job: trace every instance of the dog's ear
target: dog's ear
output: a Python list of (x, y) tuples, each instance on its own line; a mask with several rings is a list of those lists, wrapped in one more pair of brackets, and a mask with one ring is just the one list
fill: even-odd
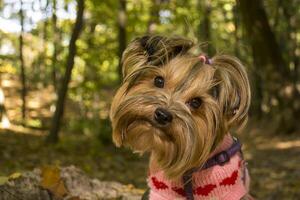
[(176, 36), (170, 37), (155, 35), (148, 35), (141, 37), (139, 37), (130, 42), (128, 46), (125, 50), (122, 56), (122, 61), (123, 79), (129, 74), (142, 67), (147, 65), (154, 66), (158, 66), (158, 67), (167, 63), (173, 58), (178, 55), (186, 53), (189, 50), (195, 45), (191, 40)]
[(164, 38), (161, 36), (154, 36), (152, 37), (148, 35), (144, 36), (139, 39), (140, 44), (144, 49), (146, 52), (148, 57), (148, 61), (150, 61), (152, 56), (154, 55), (158, 48), (159, 44), (159, 42), (163, 41)]
[(144, 47), (141, 45), (142, 41), (141, 43), (142, 40), (144, 44), (146, 41), (146, 37), (142, 38), (138, 38), (140, 37), (136, 38), (128, 44), (127, 48), (124, 51), (122, 55), (121, 63), (122, 67), (122, 71), (123, 79), (129, 74), (147, 63), (147, 56)]
[(119, 88), (113, 98), (111, 106), (109, 115), (112, 127), (112, 136), (114, 144), (118, 147), (122, 146), (124, 134), (122, 132), (117, 126), (118, 126), (117, 123), (119, 120), (119, 119), (117, 115), (118, 111), (118, 108), (124, 96), (125, 92), (126, 84), (128, 83), (124, 83), (125, 87), (123, 87)]
[(245, 68), (237, 58), (229, 56), (223, 55), (217, 55), (212, 60), (212, 65), (216, 67), (215, 77), (219, 83), (216, 87), (218, 92), (214, 92), (220, 105), (222, 109), (227, 122), (227, 127), (238, 126), (237, 128), (244, 125), (247, 120), (248, 112), (250, 104), (251, 95), (249, 82), (247, 74)]
[(172, 37), (166, 37), (158, 35), (153, 35), (155, 36), (145, 36), (140, 39), (141, 46), (144, 48), (147, 54), (147, 62), (151, 63), (151, 65), (159, 66), (166, 63), (177, 55), (185, 53), (193, 46), (193, 42), (190, 40), (180, 37), (176, 36)]

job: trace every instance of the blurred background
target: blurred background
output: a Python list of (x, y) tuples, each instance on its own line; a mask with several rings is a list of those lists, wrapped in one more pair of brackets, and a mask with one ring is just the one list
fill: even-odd
[(296, 0), (283, 1), (279, 0), (222, 0), (216, 1), (206, 0), (46, 0), (0, 0), (0, 118), (1, 122), (0, 137), (0, 175), (4, 176), (16, 172), (21, 172), (45, 165), (55, 165), (62, 166), (75, 165), (94, 177), (104, 180), (114, 180), (146, 189), (147, 156), (140, 157), (132, 154), (129, 150), (115, 148), (111, 141), (111, 130), (108, 113), (113, 94), (120, 84), (120, 56), (126, 46), (133, 38), (146, 34), (180, 35), (188, 37), (203, 44), (203, 51), (210, 56), (220, 53), (235, 55), (245, 64), (250, 78), (253, 98), (248, 126), (238, 135), (244, 144), (245, 157), (248, 161), (252, 180), (252, 194), (259, 199), (299, 199), (300, 191), (300, 60), (300, 2)]

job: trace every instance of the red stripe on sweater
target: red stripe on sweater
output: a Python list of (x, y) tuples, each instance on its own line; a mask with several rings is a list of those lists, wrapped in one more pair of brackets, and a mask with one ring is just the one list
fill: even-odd
[(233, 171), (233, 172), (230, 177), (228, 177), (222, 180), (220, 184), (221, 185), (225, 186), (226, 185), (234, 185), (237, 179), (238, 175), (238, 170), (237, 170)]
[(176, 187), (172, 187), (173, 192), (174, 191), (178, 194), (182, 196), (186, 196), (185, 192), (183, 188)]
[(212, 193), (213, 189), (215, 189), (217, 186), (214, 184), (209, 184), (201, 187), (197, 187), (194, 191), (194, 194), (205, 196), (208, 196), (211, 191)]
[(151, 179), (153, 183), (153, 184), (156, 188), (156, 189), (160, 190), (158, 189), (164, 189), (162, 190), (167, 189), (168, 189), (168, 187), (164, 182), (160, 181), (157, 180), (156, 177), (152, 177)]

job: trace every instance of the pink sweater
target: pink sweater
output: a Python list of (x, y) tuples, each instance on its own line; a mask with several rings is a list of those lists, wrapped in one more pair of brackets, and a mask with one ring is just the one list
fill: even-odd
[[(242, 198), (248, 192), (248, 188), (243, 180), (244, 175), (248, 181), (248, 174), (245, 168), (244, 162), (238, 153), (231, 158), (229, 162), (222, 166), (217, 165), (207, 169), (198, 171), (193, 174), (193, 194), (195, 200), (238, 200)], [(150, 200), (174, 200), (185, 199), (185, 193), (183, 188), (183, 184), (181, 180), (177, 181), (170, 181), (165, 177), (163, 172), (158, 170), (150, 169), (150, 173), (147, 181), (150, 188)], [(223, 141), (211, 155), (212, 156), (230, 147), (233, 141), (231, 135), (226, 135)]]

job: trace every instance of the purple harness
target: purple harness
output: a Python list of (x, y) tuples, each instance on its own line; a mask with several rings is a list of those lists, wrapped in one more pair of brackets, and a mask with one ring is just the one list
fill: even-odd
[(198, 168), (194, 168), (190, 170), (187, 171), (183, 176), (184, 190), (186, 194), (187, 198), (187, 200), (192, 200), (194, 199), (193, 195), (192, 178), (192, 174), (197, 171), (202, 170), (218, 165), (222, 166), (229, 161), (231, 157), (235, 155), (236, 153), (240, 152), (242, 156), (241, 148), (241, 144), (237, 138), (233, 137), (233, 143), (228, 149), (221, 152), (217, 154), (211, 158), (206, 161), (206, 162), (202, 167)]

